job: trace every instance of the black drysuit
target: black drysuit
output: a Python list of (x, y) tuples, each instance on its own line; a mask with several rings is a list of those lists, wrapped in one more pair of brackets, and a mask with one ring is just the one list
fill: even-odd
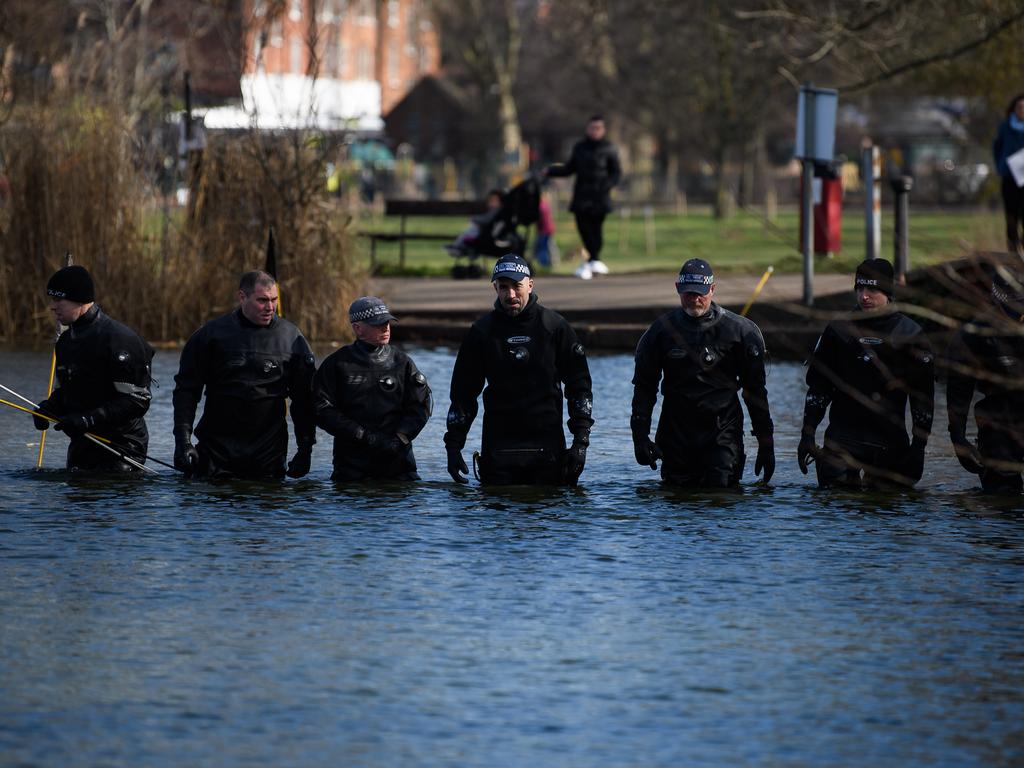
[(914, 435), (923, 446), (930, 434), (934, 409), (934, 362), (931, 349), (918, 323), (899, 312), (866, 313), (856, 310), (849, 317), (829, 322), (808, 361), (807, 386), (802, 433), (812, 435), (828, 409), (829, 421), (824, 438), (824, 449), (817, 457), (816, 465), (819, 484), (847, 483), (859, 485), (861, 470), (869, 483), (905, 483), (909, 446), (905, 423), (906, 408), (909, 401)]
[[(127, 449), (127, 454), (141, 464), (147, 452), (149, 435), (144, 417), (151, 403), (151, 360), (155, 352), (134, 330), (106, 315), (96, 304), (59, 336), (55, 349), (57, 387), (48, 399), (38, 404), (41, 411), (54, 416), (85, 415), (92, 424), (88, 431)], [(67, 454), (67, 468), (105, 471), (129, 471), (132, 467), (84, 436), (71, 436)]]
[(1019, 492), (1023, 489), (1020, 466), (1024, 461), (1024, 327), (1019, 320), (1000, 317), (996, 320), (990, 316), (976, 318), (972, 324), (975, 330), (962, 329), (953, 339), (948, 353), (950, 368), (947, 384), (947, 402), (950, 436), (955, 445), (964, 443), (968, 417), (974, 391), (978, 390), (982, 397), (975, 405), (975, 418), (978, 428), (978, 448), (984, 464), (980, 477), (984, 490), (992, 492)]
[(648, 439), (660, 379), (663, 402), (655, 442), (663, 454), (662, 477), (668, 483), (686, 486), (726, 487), (739, 483), (746, 458), (743, 449), (743, 413), (736, 393), (740, 390), (749, 412), (754, 435), (768, 440), (774, 432), (767, 399), (764, 340), (756, 324), (713, 303), (705, 314), (695, 319), (680, 308), (661, 316), (640, 339), (636, 348), (631, 427), (635, 441)]
[[(231, 313), (208, 322), (191, 336), (182, 352), (173, 396), (175, 435), (184, 429), (190, 435), (197, 408), (205, 390), (206, 399), (203, 414), (195, 431), (199, 461), (197, 476), (235, 476), (245, 478), (283, 478), (288, 441), (286, 410), (290, 410), (299, 449), (310, 447), (316, 442), (311, 383), (315, 370), (315, 359), (306, 340), (291, 322), (275, 317), (268, 326), (259, 326), (246, 319), (239, 308)], [(286, 397), (291, 399), (290, 409), (286, 408)]]
[[(357, 341), (334, 352), (322, 362), (314, 378), (313, 386), (317, 425), (334, 436), (332, 479), (343, 481), (373, 478), (408, 480), (419, 479), (411, 442), (425, 426), (432, 412), (431, 392), (426, 379), (406, 353), (390, 345), (376, 346)], [(396, 438), (401, 433), (409, 442)]]
[(446, 446), (461, 450), (477, 412), (477, 398), (483, 390), (484, 413), (480, 470), (482, 482), (492, 484), (561, 484), (566, 482), (562, 467), (565, 440), (562, 425), (562, 385), (569, 413), (568, 428), (574, 439), (587, 446), (592, 425), (592, 383), (585, 351), (568, 322), (557, 313), (540, 305), (533, 293), (520, 315), (510, 316), (496, 303), (493, 311), (474, 322), (458, 351), (451, 382), (451, 404), (447, 418)]

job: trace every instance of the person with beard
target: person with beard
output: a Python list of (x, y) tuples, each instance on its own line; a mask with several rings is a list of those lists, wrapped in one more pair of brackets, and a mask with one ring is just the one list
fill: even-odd
[[(210, 321), (192, 335), (183, 348), (173, 396), (174, 464), (188, 476), (258, 479), (300, 478), (309, 472), (316, 428), (313, 409), (311, 384), (315, 369), (315, 359), (305, 338), (291, 322), (277, 316), (278, 289), (275, 277), (264, 271), (250, 271), (241, 277), (237, 295), (239, 306), (233, 312)], [(286, 468), (288, 433), (286, 415), (290, 409), (298, 449)], [(192, 445), (193, 421), (205, 390), (206, 399), (203, 414), (195, 431), (199, 444)]]
[[(773, 426), (767, 399), (764, 340), (756, 324), (719, 306), (714, 300), (715, 278), (709, 262), (694, 258), (683, 264), (676, 282), (681, 307), (660, 317), (642, 336), (635, 351), (634, 391), (630, 424), (636, 461), (657, 470), (657, 461), (662, 459), (661, 474), (666, 483), (680, 486), (722, 488), (736, 486), (741, 478), (746, 459), (743, 448), (743, 413), (736, 393), (741, 390), (758, 444), (754, 474), (762, 474), (765, 485), (773, 476), (775, 465)], [(660, 380), (663, 400), (655, 441), (650, 439), (650, 428)]]
[[(1024, 269), (1014, 274), (997, 272), (993, 280), (991, 305), (962, 327), (951, 343), (948, 355), (947, 404), (950, 436), (958, 460), (968, 472), (979, 475), (984, 491), (992, 493), (1020, 493), (1023, 487), (1021, 469), (1024, 464), (1024, 283)], [(978, 428), (977, 447), (966, 438), (967, 421), (975, 389), (983, 396), (975, 405), (975, 418)]]
[(545, 169), (544, 175), (548, 177), (563, 177), (575, 175), (573, 194), (570, 205), (585, 251), (585, 260), (576, 272), (576, 276), (589, 281), (594, 275), (608, 275), (609, 269), (600, 258), (603, 242), (603, 225), (605, 217), (612, 209), (610, 190), (620, 182), (622, 174), (617, 149), (605, 136), (606, 128), (602, 115), (594, 115), (588, 120), (585, 137), (574, 145), (568, 162), (564, 164), (554, 164)]
[[(855, 277), (856, 311), (827, 325), (808, 362), (806, 397), (797, 465), (805, 475), (812, 460), (816, 461), (819, 486), (844, 485), (858, 487), (911, 486), (922, 478), (925, 449), (931, 431), (934, 407), (934, 362), (932, 352), (920, 326), (894, 307), (894, 272), (890, 261), (870, 258), (858, 266)], [(814, 433), (828, 411), (829, 419), (822, 448), (816, 445)], [(909, 402), (913, 432), (909, 443), (904, 420)]]
[[(155, 352), (135, 331), (105, 314), (95, 302), (94, 282), (83, 266), (74, 265), (61, 268), (48, 280), (47, 291), (54, 316), (61, 325), (68, 327), (58, 338), (55, 349), (55, 373), (58, 385), (47, 399), (38, 404), (39, 412), (58, 418), (55, 428), (70, 437), (66, 462), (68, 469), (101, 472), (131, 472), (134, 467), (86, 437), (86, 433), (108, 440), (136, 462), (144, 462), (148, 447), (149, 434), (144, 417), (151, 403), (151, 361)], [(35, 427), (43, 431), (51, 425), (48, 420), (33, 415)]]
[[(479, 471), (482, 483), (496, 485), (526, 484), (549, 485), (575, 485), (583, 470), (592, 426), (592, 384), (585, 350), (566, 319), (538, 303), (530, 267), (521, 256), (509, 254), (500, 258), (492, 271), (492, 282), (497, 295), (493, 311), (475, 321), (460, 346), (451, 380), (451, 401), (444, 440), (448, 457), (447, 471), (457, 483), (466, 483), (469, 470), (461, 453), (477, 411), (477, 399), (483, 391), (484, 417)], [(567, 426), (574, 439), (567, 450), (561, 422), (563, 387), (569, 414)]]
[(366, 295), (351, 304), (348, 316), (357, 341), (334, 352), (323, 361), (313, 380), (314, 403), (317, 425), (334, 437), (332, 481), (356, 481), (370, 479), (418, 480), (417, 467), (411, 443), (427, 423), (432, 411), (431, 392), (426, 379), (407, 354), (391, 345), (391, 322), (397, 321), (382, 299)]

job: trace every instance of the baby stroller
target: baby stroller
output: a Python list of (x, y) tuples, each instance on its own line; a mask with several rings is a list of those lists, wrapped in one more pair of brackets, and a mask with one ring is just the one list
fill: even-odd
[(474, 217), (469, 227), (452, 243), (444, 247), (457, 260), (451, 271), (454, 278), (477, 277), (485, 274), (486, 266), (482, 267), (477, 263), (478, 257), (495, 258), (510, 253), (524, 256), (528, 242), (528, 227), (539, 220), (540, 182), (536, 175), (530, 174), (527, 178), (507, 191), (494, 193), (500, 195), (500, 205)]

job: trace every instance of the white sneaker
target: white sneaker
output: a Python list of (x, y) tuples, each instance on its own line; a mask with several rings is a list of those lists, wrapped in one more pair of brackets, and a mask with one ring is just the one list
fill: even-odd
[(609, 274), (609, 268), (601, 260), (593, 260), (588, 263), (593, 274), (600, 275), (605, 275)]
[(575, 272), (575, 276), (576, 276), (584, 280), (591, 280), (593, 275), (590, 262), (584, 261), (580, 265)]

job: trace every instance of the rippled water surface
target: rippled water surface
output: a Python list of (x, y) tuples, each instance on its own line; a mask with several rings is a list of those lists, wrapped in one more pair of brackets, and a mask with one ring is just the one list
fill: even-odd
[[(921, 488), (910, 495), (824, 494), (797, 470), (794, 456), (803, 392), (800, 366), (776, 364), (769, 379), (780, 461), (772, 489), (757, 488), (748, 473), (742, 493), (691, 494), (662, 489), (652, 471), (634, 465), (628, 429), (630, 357), (594, 357), (596, 426), (589, 462), (579, 490), (457, 488), (446, 477), (441, 443), (452, 351), (410, 349), (438, 398), (433, 419), (416, 443), (423, 483), (336, 489), (330, 481), (330, 439), (321, 432), (310, 476), (280, 485), (187, 483), (161, 467), (159, 479), (96, 480), (62, 472), (64, 437), (51, 434), (44, 471), (33, 470), (37, 437), (29, 418), (4, 408), (0, 420), (0, 761), (12, 765), (637, 765), (1018, 765), (1024, 762), (1024, 527), (1017, 499), (985, 499), (951, 456), (941, 406)], [(152, 455), (170, 461), (171, 392), (178, 354), (161, 351), (154, 362), (159, 383), (150, 419)], [(50, 364), (45, 353), (1, 351), (3, 383), (38, 399)]]

